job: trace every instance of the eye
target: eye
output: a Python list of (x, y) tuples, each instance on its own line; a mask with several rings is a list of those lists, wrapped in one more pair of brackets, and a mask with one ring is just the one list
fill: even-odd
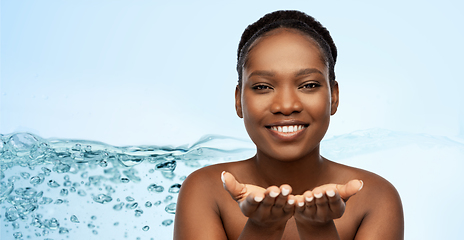
[(302, 86), (301, 88), (312, 89), (312, 88), (316, 88), (322, 86), (318, 83), (312, 82), (311, 83), (307, 83)]
[(256, 85), (252, 87), (254, 90), (271, 90), (272, 88), (270, 86), (264, 85)]

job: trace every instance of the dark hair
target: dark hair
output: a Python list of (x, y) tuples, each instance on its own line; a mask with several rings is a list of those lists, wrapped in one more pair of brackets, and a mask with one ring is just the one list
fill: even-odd
[(237, 60), (238, 84), (241, 89), (242, 82), (242, 74), (250, 47), (258, 38), (275, 29), (280, 28), (287, 28), (299, 30), (301, 32), (310, 36), (320, 47), (323, 59), (328, 66), (329, 74), (329, 81), (332, 85), (335, 81), (335, 77), (334, 68), (337, 56), (337, 50), (329, 31), (319, 22), (312, 17), (302, 12), (294, 10), (282, 10), (269, 13), (267, 14), (254, 23), (248, 26), (242, 34), (237, 53)]

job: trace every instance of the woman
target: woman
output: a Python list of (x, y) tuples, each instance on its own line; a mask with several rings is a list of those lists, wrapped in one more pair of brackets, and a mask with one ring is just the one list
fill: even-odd
[(337, 110), (339, 97), (338, 84), (335, 80), (334, 67), (337, 54), (336, 48), (328, 31), (312, 17), (297, 11), (278, 11), (266, 15), (246, 29), (239, 44), (237, 69), (239, 80), (235, 93), (237, 115), (243, 119), (247, 131), (257, 148), (257, 154), (248, 160), (214, 165), (197, 170), (184, 181), (178, 199), (174, 232), (174, 239), (403, 239), (403, 217), (401, 201), (396, 189), (386, 180), (372, 173), (333, 162), (321, 156), (319, 150), (320, 142), (328, 129), (330, 118)]

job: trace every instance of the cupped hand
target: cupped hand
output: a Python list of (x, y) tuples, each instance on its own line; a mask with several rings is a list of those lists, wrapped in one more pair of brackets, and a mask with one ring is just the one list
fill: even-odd
[(302, 222), (314, 225), (323, 224), (341, 217), (345, 210), (346, 201), (362, 189), (363, 182), (359, 180), (352, 180), (343, 185), (333, 184), (328, 184), (317, 187), (311, 191), (307, 191), (302, 195), (295, 196), (296, 202), (296, 207), (294, 217), (297, 222)]
[(288, 219), (292, 217), (294, 211), (295, 197), (290, 194), (292, 190), (290, 186), (286, 184), (280, 186), (280, 188), (276, 186), (271, 186), (266, 189), (255, 185), (239, 183), (231, 173), (223, 172), (221, 177), (224, 187), (229, 193), (234, 200), (238, 202), (241, 210), (243, 214), (255, 223), (264, 226), (275, 226), (285, 224)]

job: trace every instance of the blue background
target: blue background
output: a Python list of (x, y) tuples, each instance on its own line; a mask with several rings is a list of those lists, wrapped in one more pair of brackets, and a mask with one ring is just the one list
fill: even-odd
[[(335, 72), (340, 86), (340, 110), (334, 115), (326, 138), (374, 128), (406, 133), (445, 137), (464, 143), (464, 107), (462, 67), (464, 51), (463, 4), (457, 1), (390, 1), (386, 2), (358, 1), (244, 1), (225, 2), (203, 1), (94, 1), (22, 1), (2, 0), (1, 5), (1, 50), (0, 111), (0, 133), (5, 134), (21, 131), (31, 132), (45, 138), (66, 138), (95, 140), (114, 145), (180, 145), (194, 142), (206, 134), (218, 134), (242, 138), (248, 138), (242, 122), (235, 114), (234, 105), (236, 50), (241, 34), (245, 27), (266, 13), (280, 9), (298, 9), (313, 16), (329, 29), (338, 48), (339, 55)], [(451, 207), (431, 213), (420, 207), (447, 202), (443, 195), (455, 195), (463, 179), (446, 179), (459, 171), (454, 166), (462, 166), (462, 159), (458, 159), (437, 175), (432, 170), (437, 168), (441, 159), (433, 159), (425, 164), (430, 173), (403, 176), (397, 172), (399, 161), (412, 170), (425, 163), (422, 158), (410, 154), (390, 164), (384, 162), (380, 165), (358, 164), (375, 172), (381, 172), (398, 187), (405, 205), (407, 235), (413, 239), (436, 239), (453, 226), (458, 227), (464, 223)], [(421, 228), (437, 235), (418, 234)], [(456, 232), (448, 232), (448, 239), (458, 236)], [(433, 151), (439, 157), (443, 149)], [(423, 215), (436, 220), (425, 221)], [(410, 148), (395, 152), (408, 153)], [(432, 230), (440, 218), (438, 229)], [(463, 145), (453, 149), (459, 152)], [(421, 191), (410, 189), (419, 186)], [(461, 152), (451, 156), (463, 156)], [(420, 148), (414, 152), (425, 152)]]

